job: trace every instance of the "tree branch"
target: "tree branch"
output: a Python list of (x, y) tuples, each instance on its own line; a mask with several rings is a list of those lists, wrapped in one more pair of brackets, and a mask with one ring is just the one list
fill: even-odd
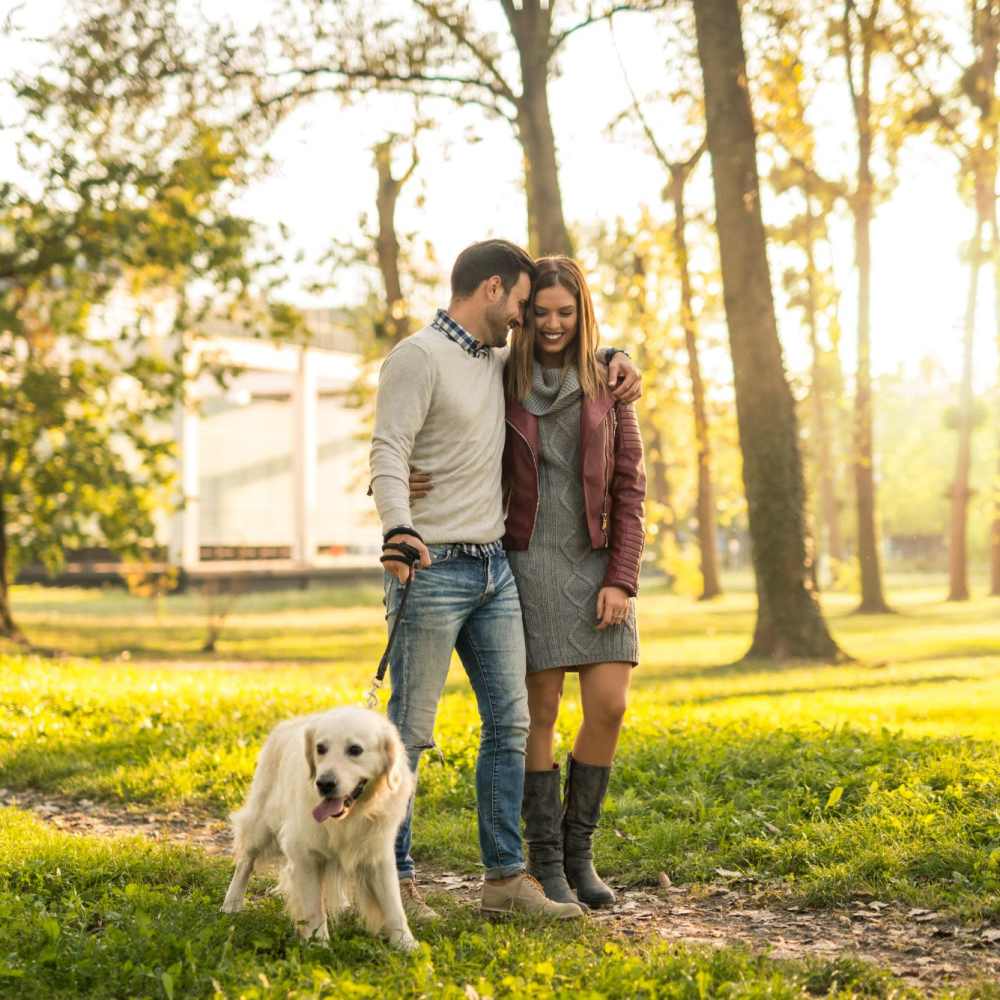
[(270, 97), (254, 99), (253, 106), (240, 115), (240, 121), (249, 118), (256, 112), (289, 101), (305, 99), (323, 94), (343, 93), (351, 89), (347, 81), (368, 80), (373, 88), (393, 93), (408, 93), (446, 101), (461, 105), (476, 105), (506, 121), (512, 126), (516, 125), (516, 118), (494, 101), (469, 96), (465, 93), (448, 93), (431, 89), (435, 83), (465, 83), (464, 79), (441, 75), (412, 75), (350, 71), (321, 70), (345, 78), (340, 81), (332, 81), (327, 85), (319, 85), (303, 89), (296, 85)]
[(856, 119), (860, 120), (860, 110), (856, 84), (854, 76), (853, 57), (853, 35), (850, 22), (851, 13), (856, 11), (854, 0), (845, 0), (842, 22), (842, 29), (844, 40), (844, 51), (847, 82)]
[(404, 83), (450, 83), (484, 90), (499, 100), (508, 96), (482, 79), (444, 74), (422, 73), (396, 73), (371, 69), (322, 66), (311, 67), (297, 67), (284, 71), (265, 74), (252, 70), (239, 70), (229, 75), (229, 79), (244, 77), (259, 79), (262, 75), (277, 79), (294, 73), (303, 78), (309, 78), (326, 74), (343, 77), (347, 80), (369, 80), (379, 83), (389, 82)]
[(643, 13), (665, 8), (667, 4), (666, 0), (652, 6), (637, 8), (633, 3), (621, 3), (607, 9), (603, 13), (589, 16), (564, 30), (555, 36), (549, 46), (548, 57), (552, 57), (560, 46), (574, 33), (592, 25), (605, 21), (610, 21), (616, 13)]
[(518, 99), (497, 68), (495, 62), (468, 35), (462, 27), (442, 15), (435, 6), (423, 0), (413, 0), (416, 6), (420, 8), (430, 19), (445, 29), (474, 56), (494, 80), (493, 92), (504, 97), (516, 105)]
[(609, 18), (609, 24), (612, 41), (622, 74), (625, 83), (631, 98), (633, 109), (653, 150), (656, 157), (667, 172), (671, 177), (679, 165), (685, 176), (694, 168), (701, 156), (707, 148), (707, 136), (703, 139), (699, 146), (691, 156), (681, 164), (677, 164), (670, 160), (658, 143), (654, 132), (642, 110), (641, 105), (631, 83), (624, 60), (617, 42), (613, 24)]
[(419, 156), (416, 144), (416, 135), (414, 135), (411, 150), (411, 163), (407, 169), (398, 180), (398, 184), (401, 189), (407, 183), (414, 173), (418, 166), (419, 162)]

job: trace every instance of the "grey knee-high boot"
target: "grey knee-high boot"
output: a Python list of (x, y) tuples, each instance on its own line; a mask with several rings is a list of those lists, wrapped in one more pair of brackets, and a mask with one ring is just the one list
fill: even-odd
[(564, 874), (561, 820), (560, 769), (555, 765), (551, 770), (536, 772), (526, 771), (522, 807), (528, 853), (528, 873), (541, 883), (546, 897), (556, 902), (580, 904), (576, 895), (571, 889)]
[(594, 908), (615, 904), (615, 894), (598, 876), (593, 865), (592, 838), (598, 823), (610, 776), (610, 767), (587, 765), (574, 760), (570, 754), (568, 761), (563, 820), (564, 869), (570, 886), (575, 890), (580, 901)]

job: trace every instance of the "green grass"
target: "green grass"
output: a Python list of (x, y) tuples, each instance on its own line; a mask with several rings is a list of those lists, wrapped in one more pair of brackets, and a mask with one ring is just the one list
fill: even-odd
[[(246, 911), (233, 918), (217, 911), (229, 874), (227, 863), (187, 850), (158, 846), (137, 838), (106, 841), (57, 833), (15, 809), (0, 810), (0, 994), (28, 1000), (79, 997), (361, 997), (426, 996), (467, 999), (471, 986), (479, 996), (501, 998), (551, 997), (708, 998), (917, 997), (887, 974), (854, 959), (798, 963), (774, 961), (736, 949), (702, 950), (659, 944), (613, 941), (591, 925), (545, 927), (516, 922), (492, 925), (439, 897), (434, 900), (447, 914), (441, 925), (420, 933), (425, 945), (414, 958), (393, 953), (349, 922), (338, 930), (329, 947), (298, 942), (274, 898), (251, 894)], [(999, 994), (985, 986), (953, 996), (996, 998)]]
[[(738, 591), (707, 606), (651, 590), (639, 602), (643, 649), (597, 851), (601, 871), (628, 884), (649, 883), (665, 870), (676, 883), (718, 881), (716, 867), (739, 872), (742, 881), (782, 899), (817, 906), (838, 905), (860, 895), (947, 911), (965, 919), (1000, 918), (1000, 600), (945, 604), (939, 586), (897, 587), (891, 592), (899, 614), (875, 618), (850, 614), (855, 601), (840, 594), (823, 598), (837, 640), (858, 660), (846, 666), (733, 664), (746, 648), (753, 623), (752, 594)], [(199, 653), (203, 613), (195, 596), (166, 599), (160, 615), (127, 594), (30, 589), (16, 591), (18, 618), (34, 640), (77, 654), (66, 662), (10, 655), (0, 660), (0, 785), (113, 801), (202, 806), (222, 815), (242, 799), (266, 731), (282, 717), (361, 699), (385, 639), (378, 590), (251, 595), (238, 602), (214, 659)], [(75, 891), (86, 911), (105, 905), (113, 912), (147, 912), (161, 901), (178, 932), (176, 946), (152, 945), (130, 980), (135, 995), (165, 995), (155, 973), (176, 967), (199, 996), (214, 977), (236, 993), (270, 989), (244, 974), (258, 934), (266, 973), (277, 996), (292, 988), (349, 995), (340, 985), (316, 986), (321, 953), (293, 943), (272, 901), (260, 901), (246, 925), (203, 916), (221, 898), (228, 867), (192, 853), (176, 856), (135, 843), (120, 857), (129, 870), (106, 891), (66, 875), (63, 884), (25, 889), (16, 870), (102, 871), (102, 845), (41, 834), (8, 812), (0, 844), (4, 906), (43, 935), (50, 901), (60, 926)], [(456, 912), (434, 946), (448, 973), (392, 956), (377, 979), (364, 978), (379, 947), (355, 932), (342, 963), (355, 982), (421, 992), (436, 975), (449, 988), (486, 977), (497, 995), (572, 995), (582, 982), (599, 993), (605, 964), (627, 984), (637, 952), (601, 953), (605, 938), (552, 939), (512, 928), (486, 928)], [(436, 736), (443, 753), (424, 757), (415, 833), (417, 862), (476, 871), (473, 775), (479, 721), (467, 682), (456, 664), (442, 700)], [(659, 949), (652, 960), (650, 996), (698, 996), (699, 973), (742, 985), (727, 993), (713, 986), (701, 996), (799, 996), (807, 974), (727, 951), (716, 957)], [(581, 714), (575, 684), (570, 683), (560, 724), (560, 752), (570, 745)], [(566, 981), (541, 982), (532, 969), (554, 949), (569, 962)], [(80, 929), (74, 969), (108, 938)], [(0, 943), (0, 960), (32, 977), (21, 947)], [(206, 938), (192, 964), (182, 952), (187, 929)], [(126, 907), (128, 884), (152, 894), (137, 910)], [(225, 946), (234, 968), (220, 971), (208, 960)], [(141, 934), (124, 916), (116, 932)]]

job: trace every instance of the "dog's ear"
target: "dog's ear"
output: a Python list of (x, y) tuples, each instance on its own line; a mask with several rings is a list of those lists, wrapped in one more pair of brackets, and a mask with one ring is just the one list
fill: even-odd
[(309, 779), (313, 781), (316, 777), (315, 748), (315, 731), (310, 727), (306, 727), (304, 734), (304, 751), (309, 771)]
[(402, 769), (408, 766), (402, 743), (397, 732), (391, 723), (387, 723), (382, 740), (382, 746), (385, 762), (385, 773), (388, 788), (393, 791), (399, 788), (404, 774)]

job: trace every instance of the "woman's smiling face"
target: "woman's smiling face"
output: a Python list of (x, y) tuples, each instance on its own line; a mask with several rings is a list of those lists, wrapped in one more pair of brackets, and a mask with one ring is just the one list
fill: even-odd
[(529, 318), (534, 332), (535, 357), (544, 366), (558, 367), (564, 363), (566, 351), (578, 335), (578, 313), (575, 296), (560, 284), (538, 290), (531, 306)]

